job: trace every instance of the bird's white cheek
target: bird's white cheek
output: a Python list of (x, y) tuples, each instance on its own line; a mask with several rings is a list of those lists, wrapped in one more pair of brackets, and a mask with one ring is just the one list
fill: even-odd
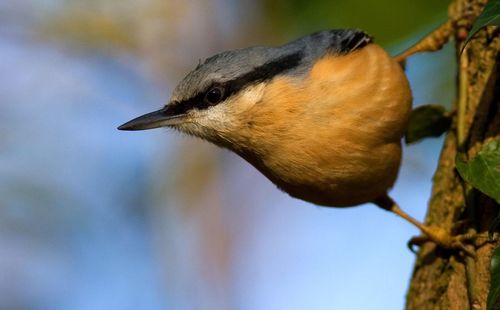
[(233, 105), (238, 106), (239, 110), (245, 110), (251, 107), (262, 99), (265, 89), (265, 83), (260, 83), (252, 86), (248, 87), (239, 94), (239, 96), (236, 96), (235, 101)]
[(227, 109), (220, 104), (219, 105), (211, 107), (205, 110), (196, 111), (192, 113), (192, 118), (194, 122), (202, 126), (212, 128), (218, 123), (224, 121), (226, 112), (224, 111)]

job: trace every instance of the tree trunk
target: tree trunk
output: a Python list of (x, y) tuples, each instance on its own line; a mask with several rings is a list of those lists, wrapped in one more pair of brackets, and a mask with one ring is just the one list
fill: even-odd
[[(470, 41), (460, 57), (459, 53), (467, 30), (470, 25), (462, 25), (458, 22), (459, 27), (455, 35), (458, 67), (456, 111), (452, 127), (446, 137), (440, 157), (439, 165), (435, 174), (432, 195), (426, 219), (426, 224), (443, 227), (456, 234), (475, 232), (487, 232), (492, 221), (500, 209), (492, 200), (465, 184), (455, 169), (455, 158), (458, 152), (464, 152), (470, 158), (474, 156), (482, 145), (494, 139), (500, 138), (500, 90), (499, 67), (500, 31), (494, 27), (489, 27), (482, 30)], [(482, 244), (478, 243), (469, 247), (477, 254), (474, 258), (455, 252), (441, 249), (430, 243), (424, 244), (419, 250), (407, 298), (407, 309), (486, 309), (486, 300), (488, 295), (490, 278), (489, 270), (492, 252), (500, 243), (496, 241)], [(471, 21), (480, 13), (487, 0), (456, 0), (451, 3), (449, 10), (450, 19), (466, 16)], [(462, 111), (457, 107), (461, 104), (466, 108)]]

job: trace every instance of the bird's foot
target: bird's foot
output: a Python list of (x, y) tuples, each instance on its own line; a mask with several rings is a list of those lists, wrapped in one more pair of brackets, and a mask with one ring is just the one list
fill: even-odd
[(395, 60), (403, 65), (408, 57), (420, 52), (434, 52), (442, 49), (443, 47), (455, 33), (459, 40), (465, 40), (474, 20), (478, 13), (466, 11), (459, 17), (454, 19), (450, 19), (441, 25), (425, 37), (415, 44), (400, 54), (395, 57)]
[(417, 53), (426, 52), (431, 52), (439, 50), (448, 42), (455, 30), (456, 22), (452, 20), (447, 21), (421, 40), (400, 54), (395, 57), (395, 61), (402, 63), (410, 56)]
[(486, 233), (468, 233), (457, 235), (452, 235), (442, 228), (429, 226), (425, 226), (421, 228), (424, 235), (414, 237), (408, 241), (408, 246), (411, 251), (415, 253), (414, 246), (420, 246), (427, 242), (433, 242), (439, 247), (444, 249), (461, 251), (471, 257), (475, 257), (475, 253), (473, 249), (486, 243), (495, 241), (490, 239)]
[(468, 223), (468, 220), (462, 220), (456, 223), (454, 228), (451, 232), (439, 227), (426, 225), (416, 220), (401, 209), (387, 194), (374, 201), (375, 204), (383, 209), (394, 213), (417, 227), (423, 234), (422, 236), (414, 237), (408, 242), (408, 246), (412, 252), (415, 252), (413, 246), (420, 246), (427, 242), (433, 242), (439, 247), (444, 249), (461, 251), (471, 257), (475, 257), (474, 249), (480, 247), (485, 244), (496, 240), (496, 238), (490, 238), (487, 232), (481, 233), (468, 233), (455, 235), (451, 234)]

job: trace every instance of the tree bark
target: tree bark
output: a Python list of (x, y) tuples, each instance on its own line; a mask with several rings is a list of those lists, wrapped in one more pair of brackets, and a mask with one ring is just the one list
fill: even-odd
[[(471, 22), (481, 11), (487, 0), (456, 0), (451, 3), (449, 10), (450, 18), (455, 19), (466, 16), (458, 22), (458, 28), (455, 34), (458, 67), (456, 109), (452, 127), (446, 137), (441, 153), (438, 167), (433, 180), (433, 188), (426, 221), (430, 225), (442, 227), (456, 234), (476, 232), (485, 233), (500, 209), (492, 200), (464, 183), (455, 169), (455, 158), (458, 152), (463, 152), (471, 159), (484, 143), (500, 138), (500, 90), (499, 67), (500, 31), (494, 27), (484, 28), (470, 41), (460, 57), (459, 53)], [(466, 256), (455, 251), (448, 251), (438, 248), (433, 244), (427, 243), (422, 246), (418, 253), (407, 297), (406, 309), (486, 309), (486, 300), (488, 295), (490, 278), (489, 270), (492, 252), (500, 243), (500, 242), (477, 242), (469, 247), (477, 254), (475, 258)], [(459, 108), (461, 103), (465, 109), (462, 114)]]

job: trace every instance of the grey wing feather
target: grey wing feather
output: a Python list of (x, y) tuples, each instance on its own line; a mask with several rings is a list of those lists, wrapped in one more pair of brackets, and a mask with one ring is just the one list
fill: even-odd
[(311, 52), (321, 50), (328, 50), (335, 53), (342, 54), (346, 54), (363, 47), (373, 42), (373, 38), (364, 31), (356, 29), (336, 29), (332, 30), (328, 30), (317, 32), (307, 36), (302, 37), (283, 46), (284, 49), (306, 48), (310, 48)]
[(330, 45), (329, 49), (333, 52), (341, 54), (346, 54), (352, 52), (369, 44), (373, 42), (373, 38), (363, 31), (356, 29), (343, 29), (341, 30), (333, 30), (328, 32), (330, 35)]

